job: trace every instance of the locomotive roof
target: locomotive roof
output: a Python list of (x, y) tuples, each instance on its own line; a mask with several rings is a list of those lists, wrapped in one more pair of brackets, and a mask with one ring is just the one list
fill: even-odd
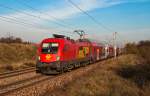
[[(54, 34), (53, 36), (55, 37), (51, 38), (47, 38), (42, 41), (43, 42), (51, 42), (49, 41), (58, 42), (63, 42), (68, 41), (73, 43), (84, 44), (84, 42), (87, 43), (92, 44), (94, 46), (106, 46), (106, 44), (95, 42), (97, 41), (93, 41), (86, 38), (84, 39), (79, 39), (75, 41), (75, 40), (68, 38), (70, 37), (64, 37), (66, 36)], [(110, 46), (109, 44), (108, 46)]]
[(95, 46), (105, 46), (105, 44), (94, 41), (86, 38), (87, 39), (78, 39), (77, 42), (86, 42), (90, 43)]
[(74, 40), (65, 38), (47, 38), (42, 41), (43, 42), (51, 42), (49, 41), (60, 42), (69, 41), (73, 43), (76, 42)]

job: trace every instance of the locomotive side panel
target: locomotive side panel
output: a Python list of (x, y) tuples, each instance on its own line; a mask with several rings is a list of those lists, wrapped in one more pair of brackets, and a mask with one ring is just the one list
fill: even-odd
[(67, 61), (71, 60), (71, 61), (76, 59), (76, 44), (68, 41), (66, 41), (65, 43), (64, 41), (64, 46), (62, 50), (62, 55), (63, 61)]

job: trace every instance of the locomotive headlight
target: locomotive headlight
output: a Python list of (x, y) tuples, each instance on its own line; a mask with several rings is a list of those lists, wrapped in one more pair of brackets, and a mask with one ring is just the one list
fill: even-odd
[(56, 59), (56, 61), (59, 61), (60, 60), (60, 56), (57, 56)]
[(39, 61), (41, 59), (39, 55), (38, 58)]

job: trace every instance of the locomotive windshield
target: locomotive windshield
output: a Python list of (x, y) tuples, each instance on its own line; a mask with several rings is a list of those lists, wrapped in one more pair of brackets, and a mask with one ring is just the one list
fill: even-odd
[(56, 54), (58, 51), (58, 43), (43, 43), (42, 46), (42, 53)]

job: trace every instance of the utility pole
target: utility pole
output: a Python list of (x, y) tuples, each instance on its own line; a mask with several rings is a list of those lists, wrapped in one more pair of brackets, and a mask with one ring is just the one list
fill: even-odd
[(115, 59), (117, 55), (117, 49), (116, 42), (116, 38), (117, 32), (114, 32), (113, 35), (113, 41), (114, 53)]
[(85, 34), (86, 33), (82, 30), (75, 30), (74, 32), (78, 34), (80, 37), (80, 39), (83, 39)]

